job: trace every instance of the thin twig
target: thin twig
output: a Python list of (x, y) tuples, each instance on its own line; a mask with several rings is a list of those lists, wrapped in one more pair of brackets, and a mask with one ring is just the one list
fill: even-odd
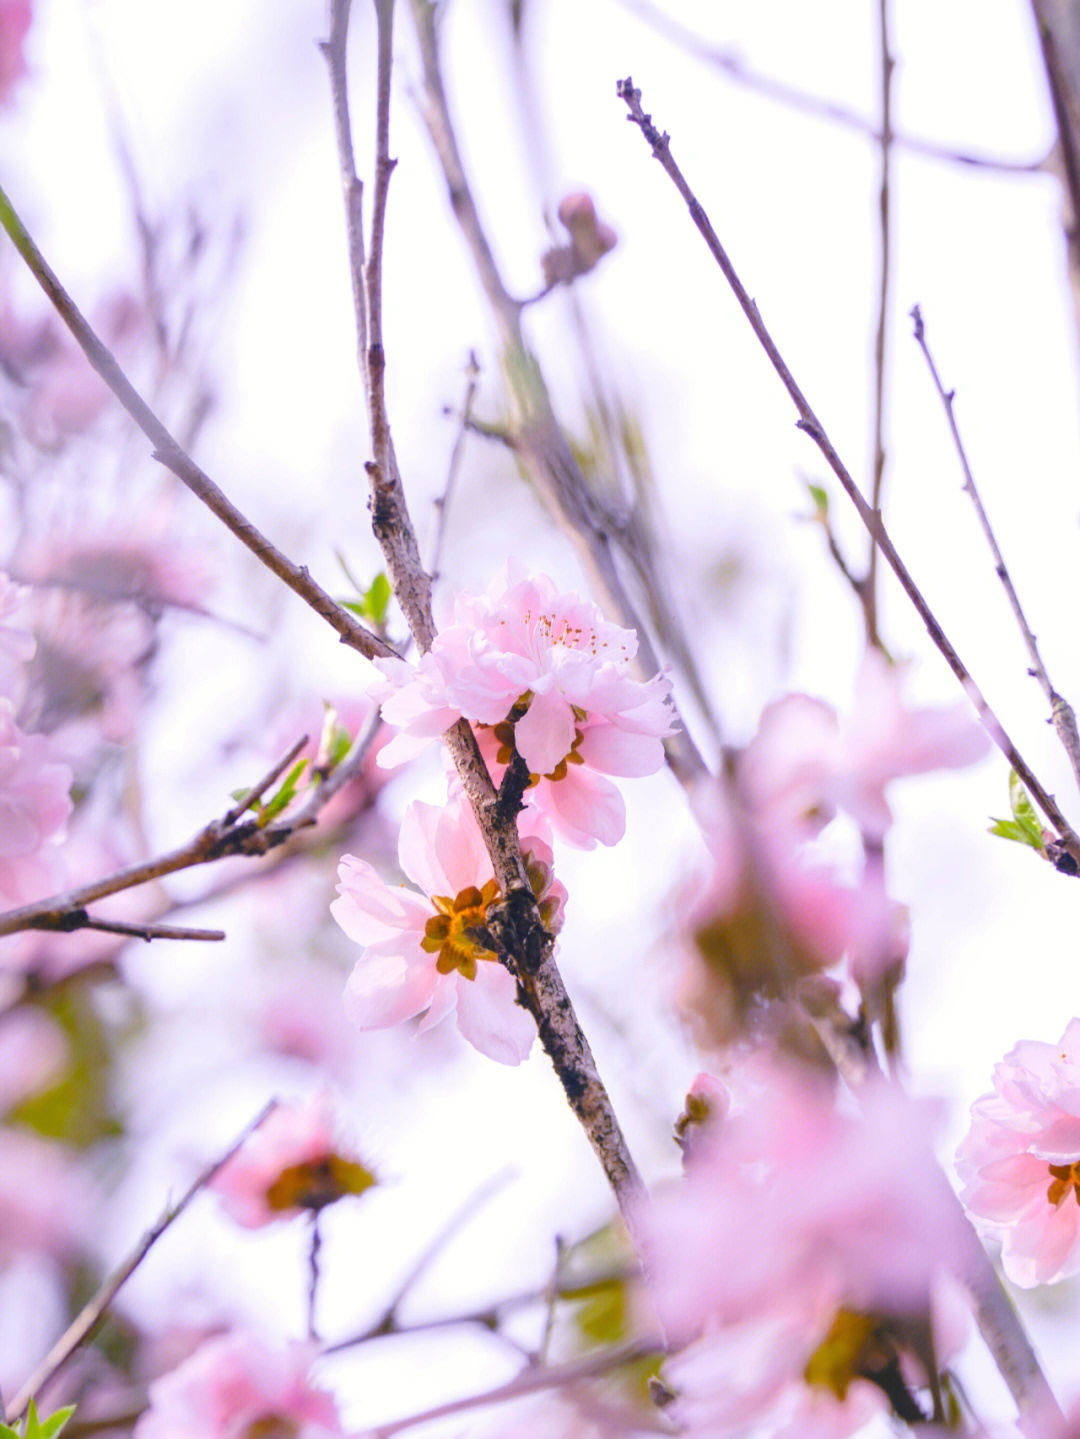
[[(517, 978), (519, 999), (534, 1017), (542, 1043), (558, 1075), (568, 1101), (599, 1157), (628, 1227), (635, 1233), (644, 1188), (553, 956), (553, 939), (544, 925), (526, 873), (514, 817), (500, 815), (496, 792), (472, 730), (463, 719), (443, 736), (481, 830), (503, 898), (499, 918), (508, 959)], [(389, 154), (389, 102), (391, 78), (391, 0), (376, 0), (378, 47), (375, 183), (371, 241), (364, 270), (363, 298), (367, 316), (363, 372), (367, 391), (374, 457), (367, 467), (372, 485), (372, 528), (382, 547), (397, 598), (421, 655), (430, 648), (435, 631), (431, 613), (430, 581), (422, 565), (397, 466), (386, 408), (383, 382), (385, 362), (381, 324), (381, 247), (388, 183), (393, 164)], [(335, 6), (331, 34), (323, 48), (328, 62), (335, 114), (340, 116), (339, 147), (350, 124), (344, 65), (348, 15)], [(346, 182), (346, 225), (359, 224)], [(347, 175), (351, 142), (341, 157), (343, 173)], [(350, 254), (358, 249), (357, 241), (350, 240)]]
[[(895, 64), (889, 44), (888, 0), (878, 0), (881, 105), (879, 215), (879, 291), (874, 353), (874, 407), (873, 422), (874, 450), (871, 504), (874, 511), (880, 513), (886, 457), (884, 436), (888, 323), (890, 299), (891, 216), (890, 176), (893, 139), (892, 126), (892, 83)], [(877, 578), (878, 547), (871, 536), (865, 587), (862, 596), (868, 645), (879, 646)]]
[(297, 594), (337, 632), (343, 642), (369, 658), (396, 655), (392, 647), (364, 627), (313, 580), (305, 566), (297, 566), (280, 551), (245, 517), (190, 457), (129, 381), (119, 364), (74, 303), (28, 233), (5, 192), (0, 187), (0, 223), (94, 369), (155, 448), (152, 456), (179, 478), (265, 566)]
[(466, 388), (459, 416), (459, 424), (449, 461), (446, 481), (442, 493), (434, 500), (435, 522), (431, 548), (430, 571), (433, 583), (439, 579), (446, 532), (448, 510), (464, 451), (465, 441), (472, 422), (472, 411), (478, 386), (480, 368), (475, 351), (470, 350), (466, 370)]
[(657, 159), (688, 206), (692, 218), (731, 287), (749, 323), (799, 413), (797, 424), (814, 441), (908, 596), (933, 641), (974, 706), (987, 733), (1008, 760), (1056, 830), (1070, 856), (1080, 865), (1080, 840), (1053, 797), (1044, 788), (1017, 749), (987, 702), (898, 554), (877, 511), (865, 499), (794, 378), (763, 321), (756, 304), (737, 275), (704, 210), (671, 156), (668, 135), (659, 131), (641, 107), (641, 96), (628, 77), (617, 85), (617, 94), (629, 106), (629, 119), (639, 127)]
[(149, 923), (130, 923), (99, 918), (91, 915), (84, 909), (75, 909), (59, 914), (45, 915), (26, 925), (25, 929), (67, 933), (84, 930), (90, 930), (151, 941), (157, 939), (210, 942), (225, 940), (225, 931)]
[(181, 1214), (199, 1191), (212, 1181), (221, 1168), (235, 1155), (250, 1135), (260, 1127), (279, 1102), (275, 1099), (270, 1101), (244, 1129), (226, 1151), (200, 1173), (178, 1201), (167, 1206), (153, 1226), (145, 1233), (128, 1257), (110, 1274), (94, 1296), (85, 1306), (7, 1407), (6, 1422), (11, 1425), (22, 1415), (30, 1400), (36, 1396), (83, 1343), (95, 1332), (119, 1290), (142, 1262), (153, 1245)]
[[(106, 927), (104, 922), (91, 924), (85, 913), (86, 906), (115, 893), (145, 884), (176, 872), (235, 855), (261, 855), (284, 843), (299, 829), (314, 825), (317, 809), (331, 797), (321, 785), (303, 809), (265, 826), (256, 818), (242, 819), (246, 809), (279, 777), (302, 745), (293, 745), (285, 758), (277, 762), (239, 804), (233, 806), (220, 818), (205, 826), (193, 839), (176, 850), (136, 863), (71, 891), (0, 914), (0, 937), (28, 929), (55, 931)], [(142, 935), (142, 925), (130, 931)], [(203, 937), (222, 937), (207, 931)], [(115, 928), (115, 932), (126, 933), (128, 928)]]
[(917, 304), (910, 313), (914, 323), (914, 336), (924, 354), (932, 380), (945, 410), (947, 420), (964, 476), (963, 490), (970, 496), (994, 558), (995, 571), (1005, 590), (1031, 660), (1030, 674), (1037, 679), (1050, 704), (1053, 725), (1072, 765), (1074, 774), (1080, 786), (1080, 737), (1073, 709), (1051, 684), (1038, 649), (1036, 638), (1028, 624), (977, 488), (956, 421), (954, 408), (955, 392), (944, 388), (925, 336), (925, 328), (920, 309)]
[(564, 1388), (585, 1379), (598, 1377), (655, 1356), (659, 1345), (639, 1342), (563, 1364), (537, 1368), (530, 1367), (508, 1382), (485, 1391), (441, 1404), (424, 1411), (374, 1427), (371, 1432), (374, 1439), (385, 1439), (416, 1425), (493, 1404), (509, 1401), (547, 1390)]
[(308, 1338), (313, 1341), (317, 1339), (316, 1316), (317, 1295), (320, 1271), (321, 1234), (319, 1224), (320, 1214), (316, 1209), (311, 1216), (311, 1228), (308, 1261), (309, 1276), (307, 1322)]
[[(882, 131), (873, 120), (846, 106), (800, 89), (752, 68), (735, 52), (710, 45), (694, 32), (647, 0), (618, 0), (624, 8), (636, 14), (697, 59), (719, 70), (733, 82), (798, 111), (855, 131), (880, 144), (882, 140)], [(944, 144), (904, 133), (893, 133), (893, 143), (911, 153), (941, 162), (1007, 174), (1034, 175), (1046, 172), (1044, 160), (1016, 160), (958, 150)]]

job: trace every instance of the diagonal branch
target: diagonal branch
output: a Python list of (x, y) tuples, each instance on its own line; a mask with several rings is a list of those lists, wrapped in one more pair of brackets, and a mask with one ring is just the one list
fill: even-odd
[(154, 447), (153, 456), (186, 485), (259, 560), (333, 627), (343, 642), (369, 658), (394, 655), (395, 651), (384, 641), (362, 626), (312, 579), (306, 567), (296, 565), (280, 551), (245, 517), (188, 455), (126, 377), (119, 364), (71, 299), (26, 229), (4, 191), (0, 187), (0, 223), (94, 369)]
[(246, 1127), (226, 1151), (200, 1173), (178, 1201), (167, 1206), (152, 1227), (144, 1234), (128, 1257), (110, 1274), (93, 1297), (85, 1306), (7, 1407), (6, 1421), (10, 1424), (23, 1414), (29, 1403), (56, 1374), (78, 1348), (95, 1333), (118, 1292), (143, 1261), (150, 1249), (187, 1207), (200, 1190), (206, 1186), (277, 1107), (277, 1099), (270, 1101)]
[(974, 706), (987, 733), (1008, 760), (1059, 835), (1071, 859), (1080, 864), (1080, 840), (1051, 794), (1042, 786), (1005, 731), (904, 564), (883, 525), (881, 516), (863, 496), (789, 369), (761, 317), (757, 305), (741, 281), (701, 205), (671, 155), (668, 135), (659, 131), (641, 107), (641, 94), (628, 78), (617, 83), (617, 95), (629, 106), (629, 119), (639, 127), (657, 159), (688, 206), (692, 218), (737, 299), (749, 323), (798, 411), (797, 426), (810, 436), (852, 502), (860, 518), (908, 596), (933, 641)]

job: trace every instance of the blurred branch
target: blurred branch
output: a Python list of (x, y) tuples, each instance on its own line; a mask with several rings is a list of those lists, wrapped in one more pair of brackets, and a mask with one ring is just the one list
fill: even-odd
[(478, 383), (480, 368), (475, 352), (470, 350), (466, 370), (466, 387), (460, 412), (458, 429), (449, 460), (446, 482), (442, 492), (434, 501), (435, 523), (431, 552), (431, 573), (433, 582), (439, 580), (445, 537), (449, 502), (455, 486), (464, 450), (465, 440), (472, 423), (472, 414)]
[(276, 575), (337, 631), (343, 642), (369, 658), (396, 654), (388, 644), (362, 626), (313, 580), (305, 566), (296, 566), (242, 514), (184, 450), (128, 380), (116, 360), (71, 299), (23, 225), (5, 192), (0, 188), (0, 225), (7, 233), (40, 286), (97, 373), (154, 447), (153, 456), (185, 484), (270, 571)]
[(1076, 0), (1031, 0), (1045, 67), (1050, 97), (1057, 129), (1057, 141), (1048, 168), (1060, 174), (1065, 192), (1063, 223), (1076, 324), (1080, 327), (1080, 3)]
[(911, 312), (914, 325), (914, 336), (923, 352), (934, 384), (942, 404), (964, 476), (963, 490), (970, 496), (995, 561), (995, 571), (1002, 583), (1020, 629), (1031, 661), (1030, 674), (1037, 679), (1050, 703), (1052, 722), (1059, 739), (1068, 756), (1075, 777), (1080, 787), (1080, 742), (1075, 715), (1070, 705), (1052, 686), (1041, 658), (1036, 639), (1028, 624), (989, 520), (980, 498), (956, 421), (954, 409), (955, 391), (944, 388), (925, 336), (925, 328), (920, 309), (917, 304)]
[[(526, 345), (521, 326), (522, 303), (509, 295), (499, 273), (464, 168), (449, 111), (439, 59), (436, 7), (427, 0), (410, 0), (423, 66), (423, 116), (448, 187), (450, 204), (474, 264), (498, 332), (513, 412), (508, 440), (547, 507), (577, 548), (608, 618), (636, 632), (639, 638), (638, 669), (650, 677), (661, 667), (653, 646), (621, 579), (615, 561), (613, 540), (618, 543), (621, 523), (590, 492), (574, 454), (554, 414), (538, 362)], [(687, 784), (708, 772), (684, 725), (665, 742), (669, 762), (680, 781)]]
[(117, 1293), (144, 1260), (150, 1249), (186, 1208), (198, 1192), (207, 1185), (276, 1108), (278, 1101), (273, 1098), (244, 1129), (228, 1149), (203, 1170), (176, 1203), (168, 1205), (155, 1223), (142, 1237), (131, 1253), (108, 1277), (7, 1407), (6, 1422), (11, 1425), (22, 1415), (31, 1399), (36, 1397), (80, 1346), (96, 1331)]
[[(632, 1233), (643, 1186), (553, 956), (553, 939), (544, 925), (525, 870), (514, 817), (500, 815), (497, 795), (470, 726), (462, 719), (443, 736), (479, 825), (503, 896), (498, 923), (518, 982), (519, 1001), (529, 1010), (570, 1105), (591, 1142)], [(385, 403), (381, 281), (382, 241), (389, 178), (394, 164), (389, 155), (389, 109), (392, 44), (392, 0), (375, 0), (378, 35), (375, 182), (370, 243), (359, 289), (364, 315), (357, 320), (374, 455), (366, 467), (372, 485), (372, 528), (383, 550), (396, 595), (421, 655), (429, 651), (435, 632), (431, 611), (430, 580), (423, 568), (396, 461)], [(342, 171), (350, 257), (363, 252), (362, 238), (352, 233), (362, 220), (351, 198), (355, 192), (345, 61), (349, 18), (349, 0), (332, 0), (329, 37), (322, 47), (328, 65)]]
[[(877, 320), (874, 353), (874, 414), (873, 421), (874, 449), (871, 505), (874, 512), (880, 513), (886, 457), (884, 437), (889, 304), (890, 298), (891, 205), (890, 188), (891, 156), (893, 142), (892, 121), (892, 86), (895, 62), (890, 50), (888, 0), (878, 0), (880, 69), (881, 123), (879, 147), (880, 175), (879, 200), (879, 259), (880, 271)], [(868, 644), (879, 646), (877, 578), (878, 547), (871, 535), (865, 586), (862, 596)]]
[(1060, 836), (1070, 856), (1080, 864), (1080, 841), (1053, 797), (1043, 787), (1016, 748), (970, 674), (901, 559), (885, 529), (880, 514), (865, 499), (794, 378), (760, 316), (759, 310), (735, 271), (706, 214), (671, 155), (668, 135), (659, 131), (641, 107), (641, 95), (629, 78), (618, 83), (617, 92), (629, 109), (629, 119), (640, 128), (653, 153), (687, 205), (694, 222), (731, 287), (749, 323), (798, 411), (797, 427), (809, 434), (855, 507), (861, 521), (886, 559), (924, 624), (930, 636), (974, 706), (988, 734), (1009, 761)]
[[(870, 119), (856, 111), (778, 80), (748, 66), (737, 53), (713, 46), (648, 0), (618, 0), (623, 8), (635, 14), (689, 54), (723, 73), (729, 80), (799, 112), (836, 124), (866, 136), (881, 145), (884, 137), (881, 128)], [(903, 133), (893, 132), (891, 142), (910, 153), (946, 163), (1009, 174), (1030, 175), (1045, 173), (1047, 167), (1044, 160), (1025, 161), (961, 151), (943, 144)]]

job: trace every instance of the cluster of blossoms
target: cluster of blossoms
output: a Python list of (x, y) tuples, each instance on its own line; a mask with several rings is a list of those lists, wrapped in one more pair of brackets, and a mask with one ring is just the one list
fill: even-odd
[[(765, 708), (755, 737), (732, 758), (728, 780), (700, 798), (699, 813), (713, 861), (708, 879), (686, 903), (694, 942), (682, 983), (682, 1000), (704, 1018), (711, 1039), (725, 1043), (739, 1029), (748, 997), (776, 991), (800, 977), (841, 963), (866, 998), (900, 977), (908, 946), (907, 913), (886, 890), (884, 844), (891, 817), (885, 790), (895, 778), (973, 763), (985, 754), (989, 743), (964, 703), (941, 709), (914, 709), (903, 701), (906, 672), (871, 650), (863, 661), (850, 714), (843, 718), (827, 703), (803, 694), (789, 694)], [(821, 833), (841, 813), (858, 829), (858, 853), (849, 857), (845, 872), (822, 854)]]
[[(521, 767), (525, 807), (517, 823), (531, 885), (549, 933), (561, 928), (565, 891), (554, 879), (547, 829), (580, 847), (617, 843), (625, 829), (625, 809), (620, 792), (608, 777), (648, 775), (663, 765), (663, 738), (673, 730), (667, 677), (638, 681), (629, 671), (637, 646), (635, 634), (605, 622), (594, 605), (573, 594), (559, 594), (547, 576), (527, 578), (509, 565), (486, 596), (458, 595), (429, 652), (414, 666), (395, 660), (378, 661), (386, 682), (377, 691), (385, 722), (399, 731), (380, 752), (379, 765), (392, 766), (409, 759), (463, 718), (471, 722), (497, 785), (513, 763)], [(401, 869), (424, 894), (392, 887), (365, 861), (346, 855), (339, 869), (339, 895), (331, 911), (348, 936), (366, 948), (346, 988), (347, 1009), (361, 1027), (383, 1027), (423, 1014), (427, 1029), (454, 1011), (461, 1033), (480, 1051), (507, 1064), (524, 1060), (536, 1035), (533, 1020), (515, 1005), (516, 983), (503, 964), (488, 923), (501, 898), (484, 841), (468, 805), (459, 793), (443, 808), (413, 803), (406, 812), (398, 847)]]
[(1057, 1044), (1021, 1041), (993, 1070), (993, 1091), (973, 1103), (971, 1128), (958, 1149), (956, 1164), (963, 1185), (961, 1197), (979, 1232), (1002, 1243), (1002, 1264), (1008, 1277), (1023, 1287), (1054, 1282), (1080, 1270), (1080, 1019), (1072, 1019)]
[(930, 1115), (885, 1081), (864, 1089), (857, 1114), (840, 1113), (830, 1086), (809, 1072), (751, 1062), (732, 1102), (715, 1082), (697, 1085), (696, 1100), (710, 1111), (688, 1147), (685, 1178), (657, 1195), (649, 1221), (648, 1263), (661, 1318), (678, 1353), (665, 1367), (665, 1379), (675, 1394), (674, 1416), (695, 1439), (754, 1431), (767, 1436), (853, 1433), (875, 1412), (890, 1412), (910, 1422), (926, 1418), (917, 1392), (929, 1384), (936, 1358), (960, 1337), (934, 1328), (943, 1275), (958, 1272), (963, 1251), (964, 1219), (933, 1157)]

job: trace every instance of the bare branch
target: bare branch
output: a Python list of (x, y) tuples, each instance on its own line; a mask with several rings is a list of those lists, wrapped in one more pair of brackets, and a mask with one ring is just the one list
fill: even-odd
[(178, 1201), (167, 1206), (153, 1226), (144, 1234), (129, 1256), (113, 1271), (75, 1319), (7, 1407), (6, 1422), (11, 1425), (23, 1414), (29, 1403), (51, 1380), (72, 1355), (96, 1331), (117, 1293), (144, 1260), (150, 1249), (186, 1208), (198, 1192), (208, 1184), (277, 1106), (278, 1100), (270, 1101), (246, 1127), (226, 1151), (200, 1173)]
[(800, 415), (796, 425), (811, 437), (855, 507), (860, 519), (886, 559), (924, 624), (930, 636), (974, 706), (988, 734), (1009, 761), (1060, 836), (1070, 856), (1080, 864), (1080, 841), (1053, 797), (1042, 786), (1005, 731), (921, 593), (888, 536), (879, 513), (865, 499), (794, 378), (760, 316), (759, 310), (735, 271), (706, 214), (671, 155), (668, 135), (659, 131), (641, 107), (641, 95), (629, 79), (618, 82), (617, 92), (630, 111), (629, 119), (639, 127), (661, 165), (688, 206), (692, 218), (731, 287), (749, 323)]
[(989, 520), (980, 498), (956, 421), (954, 407), (955, 391), (944, 388), (925, 336), (925, 328), (920, 309), (917, 304), (911, 312), (915, 338), (923, 352), (935, 387), (942, 403), (964, 476), (963, 490), (970, 496), (995, 561), (995, 571), (1005, 590), (1024, 640), (1031, 662), (1030, 674), (1037, 679), (1051, 705), (1051, 718), (1059, 739), (1069, 758), (1075, 776), (1080, 786), (1080, 737), (1073, 709), (1051, 684), (1040, 655), (1035, 637), (1028, 624)]
[(480, 368), (475, 351), (470, 350), (466, 370), (466, 387), (459, 418), (458, 430), (450, 456), (446, 481), (442, 493), (434, 500), (435, 524), (432, 542), (430, 568), (433, 582), (439, 579), (446, 529), (449, 502), (454, 489), (464, 450), (465, 439), (472, 424), (472, 412), (479, 380)]
[(5, 192), (0, 187), (0, 223), (94, 369), (154, 447), (153, 456), (187, 486), (264, 565), (298, 595), (338, 633), (344, 643), (370, 658), (395, 655), (393, 648), (360, 624), (312, 579), (305, 566), (296, 566), (247, 519), (188, 455), (126, 377), (119, 364), (68, 295), (25, 228)]

